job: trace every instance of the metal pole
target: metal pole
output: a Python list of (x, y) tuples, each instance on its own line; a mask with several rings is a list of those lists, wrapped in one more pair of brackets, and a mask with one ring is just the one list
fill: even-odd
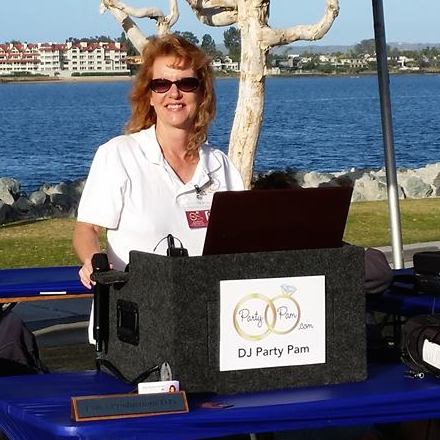
[(386, 175), (387, 181), (389, 214), (390, 218), (391, 236), (393, 259), (393, 268), (399, 269), (404, 267), (402, 253), (402, 242), (400, 216), (398, 192), (396, 167), (394, 151), (394, 144), (390, 94), (385, 31), (383, 4), (383, 0), (372, 0), (373, 10), (376, 52), (377, 68), (381, 108), (382, 131), (384, 146)]

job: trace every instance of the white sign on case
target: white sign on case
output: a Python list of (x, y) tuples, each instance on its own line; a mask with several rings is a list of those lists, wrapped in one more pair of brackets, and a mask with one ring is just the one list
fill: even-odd
[(227, 371), (299, 365), (321, 364), (326, 362), (325, 329), (325, 275), (312, 276), (290, 277), (246, 280), (226, 280), (220, 282), (220, 371)]

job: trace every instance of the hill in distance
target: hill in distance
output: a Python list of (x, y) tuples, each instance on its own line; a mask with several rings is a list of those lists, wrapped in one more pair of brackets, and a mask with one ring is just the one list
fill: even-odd
[[(302, 54), (306, 52), (311, 53), (317, 53), (321, 54), (342, 52), (340, 53), (348, 53), (354, 49), (355, 45), (323, 45), (315, 44), (301, 45), (294, 43), (284, 46), (276, 47), (273, 52), (276, 54), (284, 54), (287, 49), (287, 53)], [(418, 51), (430, 47), (440, 47), (440, 43), (416, 43), (394, 42), (387, 42), (387, 45), (391, 48), (396, 48), (401, 51), (409, 50), (414, 51)]]
[[(287, 53), (295, 54), (312, 53), (326, 54), (329, 53), (348, 53), (353, 49), (355, 45), (320, 45), (315, 42), (306, 45), (302, 44), (292, 43), (288, 45), (280, 46), (275, 47), (272, 51), (272, 53), (280, 55)], [(407, 50), (418, 51), (430, 47), (440, 47), (440, 43), (416, 43), (394, 42), (387, 42), (387, 45), (392, 48), (396, 48), (401, 51)], [(225, 54), (229, 53), (224, 45), (225, 44), (217, 44), (217, 49), (221, 51)]]

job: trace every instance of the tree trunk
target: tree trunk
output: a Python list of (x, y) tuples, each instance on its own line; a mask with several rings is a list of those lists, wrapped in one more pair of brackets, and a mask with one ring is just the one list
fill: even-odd
[(267, 50), (263, 48), (260, 33), (262, 26), (266, 25), (268, 13), (267, 8), (268, 2), (263, 0), (239, 0), (238, 11), (238, 23), (241, 30), (241, 39), (242, 43), (241, 52), (240, 74), (239, 93), (229, 147), (229, 155), (243, 177), (245, 187), (249, 188), (251, 183), (256, 149), (263, 118), (265, 81), (265, 70)]
[(255, 54), (255, 51), (251, 52), (242, 52), (239, 91), (237, 106), (230, 138), (229, 151), (229, 156), (240, 172), (244, 181), (245, 187), (249, 189), (252, 178), (252, 173), (256, 149), (263, 118), (264, 95), (265, 81), (263, 64), (256, 69), (245, 68), (246, 64), (253, 64), (253, 56), (249, 57), (249, 54)]

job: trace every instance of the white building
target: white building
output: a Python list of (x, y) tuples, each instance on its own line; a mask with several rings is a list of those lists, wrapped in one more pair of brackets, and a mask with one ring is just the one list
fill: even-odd
[(219, 72), (222, 71), (227, 71), (238, 72), (240, 71), (238, 62), (234, 62), (229, 56), (225, 56), (225, 57), (212, 60), (211, 65), (212, 69)]
[(103, 72), (107, 73), (114, 72), (114, 73), (129, 72), (126, 61), (127, 54), (125, 48), (119, 43), (91, 43), (81, 42), (79, 43), (67, 43), (64, 55), (64, 64), (69, 72), (74, 73), (86, 73)]
[(38, 71), (40, 62), (38, 53), (33, 45), (11, 44), (0, 44), (0, 74), (7, 74), (19, 72), (26, 72), (33, 73)]
[(397, 62), (399, 66), (399, 70), (411, 70), (415, 71), (416, 70), (420, 70), (420, 67), (414, 65), (415, 63), (415, 59), (404, 56), (399, 56), (397, 60)]
[(61, 44), (40, 43), (35, 50), (36, 53), (39, 53), (39, 59), (40, 61), (39, 66), (38, 73), (52, 75), (56, 72), (60, 72), (64, 68), (63, 63), (63, 57), (65, 45)]
[(88, 73), (129, 73), (126, 61), (127, 53), (124, 45), (114, 42), (101, 42), (93, 43), (81, 42), (79, 43), (63, 43), (9, 44), (0, 44), (0, 75), (22, 72), (26, 72), (30, 74), (63, 75), (68, 76), (73, 74)]

